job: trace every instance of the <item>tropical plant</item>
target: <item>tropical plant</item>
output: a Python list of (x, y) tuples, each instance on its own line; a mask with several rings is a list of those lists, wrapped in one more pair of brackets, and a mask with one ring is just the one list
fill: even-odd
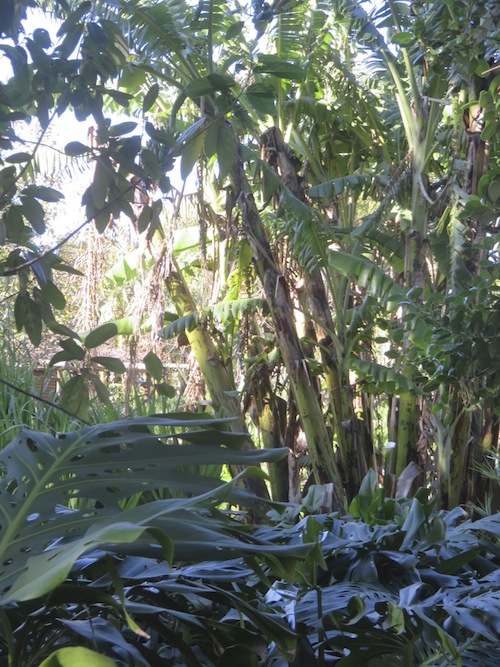
[[(254, 514), (260, 513), (258, 500), (233, 483), (220, 485), (219, 475), (222, 464), (245, 465), (286, 456), (284, 450), (244, 452), (240, 449), (247, 436), (226, 431), (228, 420), (217, 420), (202, 414), (178, 415), (115, 422), (57, 435), (22, 431), (2, 452), (2, 525), (0, 550), (2, 555), (1, 596), (4, 649), (10, 664), (37, 664), (59, 641), (65, 618), (79, 626), (80, 613), (71, 610), (78, 597), (84, 573), (93, 569), (91, 562), (101, 563), (103, 553), (133, 556), (127, 567), (144, 557), (149, 564), (161, 562), (159, 573), (168, 572), (175, 551), (177, 561), (229, 560), (240, 554), (262, 554), (264, 558), (275, 558), (286, 545), (280, 538), (270, 542), (250, 534), (244, 523), (215, 508), (222, 504), (249, 506)], [(61, 603), (69, 604), (67, 617), (63, 613), (44, 641), (45, 630), (34, 636), (24, 618), (28, 609), (37, 615), (33, 600), (56, 593), (75, 567), (74, 589)], [(104, 603), (107, 613), (122, 609), (131, 629), (140, 632), (125, 609), (123, 599), (116, 605), (108, 595), (95, 597), (97, 607)], [(296, 543), (286, 554), (294, 558), (308, 551), (309, 547)], [(18, 644), (14, 636), (25, 631), (29, 634), (28, 645)], [(250, 469), (239, 476), (262, 474)], [(285, 627), (284, 637), (291, 634)], [(121, 579), (117, 572), (115, 583)]]
[[(411, 502), (386, 499), (372, 470), (365, 479), (346, 516), (316, 514), (327, 488), (313, 487), (301, 505), (275, 508), (269, 515), (277, 524), (257, 527), (236, 521), (226, 505), (259, 502), (230, 483), (222, 486), (182, 470), (199, 459), (252, 461), (256, 453), (232, 451), (212, 443), (237, 441), (220, 420), (176, 416), (88, 428), (57, 440), (60, 462), (55, 464), (47, 438), (27, 432), (4, 452), (8, 473), (2, 482), (3, 513), (9, 529), (4, 534), (1, 609), (3, 657), (13, 666), (76, 664), (78, 658), (93, 667), (113, 665), (226, 665), (237, 659), (247, 665), (380, 665), (494, 665), (498, 659), (498, 516), (470, 521), (463, 510), (439, 513), (423, 488)], [(158, 471), (169, 470), (167, 483), (185, 491), (207, 488), (204, 494), (174, 499), (154, 500), (139, 490), (160, 485)], [(144, 428), (178, 431), (169, 445)], [(140, 494), (119, 508), (120, 485)], [(92, 462), (106, 456), (106, 470)], [(15, 485), (26, 490), (16, 503)], [(100, 494), (102, 504), (88, 498)], [(21, 453), (27, 462), (19, 466)], [(176, 446), (177, 437), (187, 441)]]
[[(55, 46), (39, 31), (4, 49), (16, 76), (2, 86), (6, 151), (14, 150), (14, 124), (36, 113), (44, 133), (51, 116), (72, 108), (78, 119), (92, 118), (97, 128), (92, 142), (67, 144), (68, 156), (88, 156), (94, 165), (94, 177), (84, 196), (86, 216), (103, 233), (113, 216), (124, 214), (135, 220), (178, 315), (163, 328), (163, 335), (181, 335), (196, 355), (215, 413), (235, 417), (233, 429), (249, 430), (241, 405), (252, 406), (252, 419), (262, 441), (290, 447), (290, 469), (273, 466), (273, 494), (280, 499), (299, 493), (304, 480), (334, 483), (333, 505), (345, 510), (369, 465), (383, 469), (381, 443), (374, 443), (374, 411), (381, 406), (388, 417), (382, 438), (396, 443), (395, 456), (385, 469), (393, 486), (410, 464), (420, 466), (420, 479), (439, 487), (443, 506), (484, 499), (487, 492), (469, 471), (487, 448), (498, 447), (499, 420), (494, 400), (498, 380), (496, 352), (477, 338), (471, 366), (461, 365), (464, 337), (482, 322), (495, 328), (497, 308), (497, 150), (495, 129), (498, 125), (497, 31), (486, 32), (499, 21), (497, 3), (428, 2), (416, 6), (389, 1), (367, 12), (364, 4), (349, 0), (312, 7), (310, 3), (244, 6), (201, 2), (196, 8), (179, 0), (166, 3), (101, 0), (97, 2), (42, 2), (63, 19)], [(56, 191), (30, 181), (38, 146), (31, 152), (6, 153), (4, 221), (12, 248), (3, 272), (20, 278), (16, 322), (38, 343), (43, 322), (69, 338), (61, 344), (83, 355), (74, 333), (55, 324), (53, 310), (63, 303), (51, 271), (65, 266), (52, 252), (40, 257), (26, 233), (44, 222), (40, 201), (60, 199)], [(181, 202), (168, 177), (178, 159), (183, 178), (197, 168), (199, 184), (196, 205), (200, 252), (196, 262), (182, 263), (172, 250), (173, 223), (180, 218)], [(188, 273), (212, 282), (213, 303), (199, 306)], [(111, 108), (125, 109), (136, 120), (113, 122)], [(51, 78), (44, 68), (50, 60), (57, 61)], [(84, 377), (73, 382), (85, 393)], [(490, 294), (485, 304), (476, 295)], [(463, 59), (464, 43), (471, 58)]]

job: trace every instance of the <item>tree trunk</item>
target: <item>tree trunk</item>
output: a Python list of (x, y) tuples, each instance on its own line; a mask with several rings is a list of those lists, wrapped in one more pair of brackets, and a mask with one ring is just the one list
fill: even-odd
[[(201, 324), (191, 330), (186, 330), (186, 335), (204, 378), (216, 413), (223, 417), (229, 417), (234, 419), (227, 425), (232, 432), (249, 433), (238, 401), (235, 396), (236, 388), (219, 355), (213, 340), (204, 326)], [(172, 258), (170, 266), (166, 266), (165, 277), (166, 287), (180, 318), (197, 311), (196, 305), (179, 269)], [(249, 478), (244, 481), (248, 488), (261, 498), (268, 499), (269, 494), (264, 480), (257, 478)], [(250, 437), (245, 442), (245, 449), (254, 449), (254, 445)], [(241, 467), (235, 466), (231, 470), (232, 474), (236, 474), (241, 471)]]
[(269, 307), (283, 361), (288, 373), (291, 387), (308, 445), (315, 479), (319, 483), (334, 482), (334, 508), (341, 511), (346, 510), (347, 505), (341, 477), (335, 460), (332, 443), (317, 397), (313, 389), (313, 384), (296, 329), (288, 288), (285, 279), (276, 266), (255, 201), (243, 170), (242, 163), (237, 158), (232, 170), (232, 178), (242, 216), (242, 229), (253, 251), (256, 267)]
[[(332, 340), (335, 328), (322, 273), (318, 267), (312, 271), (303, 271), (302, 304), (305, 315), (311, 322), (311, 327), (318, 330), (316, 337), (320, 338), (322, 368), (328, 392), (330, 413), (334, 434), (338, 447), (341, 475), (344, 480), (348, 499), (352, 498), (358, 492), (361, 481), (367, 469), (364, 449), (350, 390), (346, 360), (341, 357)], [(280, 177), (284, 185), (297, 199), (304, 201), (304, 197), (300, 184), (298, 173), (300, 163), (284, 140), (279, 128), (272, 127), (261, 136), (261, 156)]]

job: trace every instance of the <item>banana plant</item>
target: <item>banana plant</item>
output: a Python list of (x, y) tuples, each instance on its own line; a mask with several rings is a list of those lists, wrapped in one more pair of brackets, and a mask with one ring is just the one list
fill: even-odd
[[(277, 339), (281, 360), (286, 359), (288, 377), (303, 357), (312, 410), (299, 408), (298, 420), (305, 420), (310, 442), (317, 427), (322, 433), (321, 456), (312, 456), (317, 478), (321, 477), (318, 460), (328, 460), (328, 476), (345, 478), (349, 497), (375, 452), (370, 442), (370, 397), (363, 391), (355, 408), (354, 393), (387, 378), (391, 419), (389, 438), (397, 442), (396, 473), (400, 474), (411, 459), (427, 465), (427, 456), (443, 426), (438, 405), (431, 419), (428, 408), (435, 395), (419, 394), (426, 381), (418, 355), (432, 336), (431, 328), (424, 332), (425, 318), (413, 316), (409, 302), (458, 288), (477, 263), (480, 237), (488, 238), (485, 196), (496, 202), (496, 178), (484, 176), (486, 141), (494, 147), (497, 118), (495, 65), (487, 60), (495, 54), (496, 36), (485, 35), (482, 15), (476, 4), (457, 13), (449, 3), (432, 2), (410, 14), (404, 4), (390, 1), (368, 13), (361, 4), (350, 0), (330, 6), (319, 4), (236, 7), (228, 13), (224, 3), (202, 3), (196, 8), (175, 1), (152, 6), (138, 0), (102, 2), (70, 4), (71, 18), (61, 27), (61, 54), (81, 42), (83, 57), (74, 65), (88, 73), (91, 65), (102, 81), (116, 70), (118, 91), (88, 80), (88, 96), (80, 90), (81, 79), (73, 80), (69, 102), (80, 116), (94, 114), (101, 143), (94, 148), (71, 145), (70, 152), (89, 151), (96, 161), (96, 175), (86, 197), (87, 212), (104, 230), (107, 213), (99, 205), (130, 213), (132, 189), (122, 192), (126, 171), (138, 178), (150, 176), (167, 198), (171, 193), (167, 174), (178, 157), (183, 178), (198, 165), (200, 185), (198, 208), (201, 248), (206, 247), (206, 226), (221, 224), (227, 234), (244, 236), (256, 258), (274, 264), (297, 312), (305, 314), (308, 335), (301, 338), (297, 323), (284, 318), (298, 352), (292, 360), (283, 337)], [(457, 480), (451, 484), (447, 458), (460, 468), (453, 480), (463, 477), (468, 407), (459, 395), (454, 408), (457, 438), (440, 447), (443, 498), (456, 497)], [(131, 126), (109, 127), (100, 103), (104, 96), (136, 113), (144, 140), (126, 135)], [(254, 197), (261, 186), (263, 234), (255, 234), (237, 218), (248, 193)], [(259, 137), (268, 138), (275, 127), (281, 133), (292, 170), (276, 163), (279, 152), (259, 155)], [(136, 223), (149, 242), (157, 238), (161, 205), (148, 201)], [(467, 199), (468, 179), (477, 191), (467, 205), (469, 214), (474, 208), (481, 228), (476, 247), (469, 251), (468, 235), (475, 234), (472, 219), (459, 213)], [(386, 370), (370, 348), (373, 337), (387, 339), (395, 366)], [(295, 420), (298, 386), (293, 397), (276, 374), (275, 407), (281, 397), (290, 403), (289, 422)], [(466, 179), (458, 155), (470, 159), (473, 140), (480, 139), (480, 164)], [(466, 138), (461, 125), (464, 110), (472, 121), (479, 107), (485, 110), (485, 130), (476, 118)], [(253, 20), (257, 32), (242, 44), (246, 18)], [(462, 33), (473, 51), (468, 65), (459, 54), (464, 45)], [(216, 302), (237, 297), (220, 283)], [(213, 386), (232, 393), (235, 383), (210, 379)], [(181, 319), (191, 328), (195, 316), (180, 304)], [(231, 376), (232, 363), (215, 344), (215, 349), (228, 367), (218, 372)], [(304, 283), (296, 290), (289, 270), (303, 272)], [(249, 188), (234, 177), (242, 159)], [(125, 46), (118, 27), (125, 18), (130, 42)], [(441, 45), (432, 30), (436, 23), (449, 38)], [(278, 313), (273, 301), (276, 290), (266, 289), (270, 312)], [(487, 17), (497, 21), (495, 3), (486, 3)], [(213, 356), (206, 345), (199, 348), (202, 363)], [(382, 308), (391, 312), (392, 323), (383, 326)], [(297, 263), (279, 261), (283, 248)], [(177, 269), (171, 273), (174, 287), (182, 286)], [(312, 212), (304, 181), (319, 211)], [(490, 436), (497, 432), (492, 407)], [(235, 261), (238, 253), (227, 252), (228, 261)], [(331, 429), (325, 435), (319, 416)], [(422, 431), (419, 427), (428, 422), (436, 425)], [(470, 251), (473, 263), (462, 256)], [(451, 52), (452, 67), (445, 65)]]

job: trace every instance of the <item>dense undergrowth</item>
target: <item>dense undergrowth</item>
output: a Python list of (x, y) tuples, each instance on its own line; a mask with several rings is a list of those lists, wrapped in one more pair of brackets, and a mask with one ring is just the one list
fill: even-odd
[[(243, 452), (239, 435), (225, 432), (226, 422), (195, 415), (177, 415), (116, 422), (55, 436), (25, 431), (3, 450), (0, 462), (5, 473), (0, 483), (1, 540), (0, 544), (1, 664), (26, 667), (85, 664), (90, 667), (179, 665), (223, 667), (234, 664), (254, 666), (375, 665), (456, 665), (488, 667), (499, 664), (500, 515), (470, 520), (462, 509), (438, 513), (425, 489), (404, 502), (385, 498), (374, 473), (368, 474), (347, 516), (311, 514), (321, 501), (321, 487), (314, 487), (300, 506), (274, 504), (265, 508), (235, 481), (221, 486), (215, 469), (223, 463), (250, 464), (244, 475), (262, 475), (251, 463), (280, 458), (284, 450)], [(264, 519), (260, 526), (244, 522), (241, 507)]]

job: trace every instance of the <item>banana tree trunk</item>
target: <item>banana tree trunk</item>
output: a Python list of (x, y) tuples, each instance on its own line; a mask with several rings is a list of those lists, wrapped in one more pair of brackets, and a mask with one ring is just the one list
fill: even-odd
[[(229, 425), (229, 429), (234, 432), (249, 433), (238, 401), (235, 397), (236, 388), (219, 355), (213, 340), (204, 326), (201, 324), (190, 331), (186, 330), (186, 336), (198, 363), (216, 412), (220, 416), (233, 418)], [(165, 282), (167, 290), (179, 316), (183, 317), (197, 311), (195, 302), (174, 259), (170, 259), (171, 264), (165, 272)], [(249, 478), (244, 481), (249, 489), (262, 498), (269, 499), (269, 494), (265, 482), (259, 478)], [(245, 442), (245, 449), (255, 449), (250, 436)], [(231, 469), (232, 474), (236, 474), (242, 470), (236, 466)]]
[[(302, 300), (304, 313), (309, 316), (319, 330), (318, 334), (321, 338), (321, 351), (322, 369), (328, 392), (330, 412), (335, 439), (338, 447), (341, 475), (344, 480), (348, 499), (354, 497), (367, 470), (366, 461), (350, 390), (347, 368), (343, 354), (343, 350), (333, 344), (332, 337), (335, 328), (322, 273), (318, 268), (309, 272), (304, 270), (303, 277)], [(261, 156), (280, 177), (284, 185), (297, 199), (304, 201), (304, 197), (300, 184), (298, 172), (300, 163), (284, 140), (282, 133), (277, 127), (272, 127), (261, 136)]]
[(395, 468), (396, 479), (398, 479), (405, 468), (413, 461), (418, 464), (419, 458), (417, 450), (417, 444), (419, 440), (419, 430), (418, 426), (420, 419), (420, 411), (416, 396), (409, 392), (400, 395), (398, 403), (397, 437), (396, 441), (397, 445), (396, 452), (396, 470)]
[(266, 236), (265, 230), (241, 163), (238, 158), (233, 165), (232, 178), (242, 216), (242, 229), (253, 251), (256, 268), (269, 306), (282, 358), (288, 374), (292, 391), (309, 448), (314, 476), (318, 483), (332, 482), (334, 486), (334, 508), (340, 510), (345, 510), (347, 505), (341, 477), (335, 458), (331, 439), (314, 388), (313, 380), (310, 374), (297, 332), (287, 282), (278, 269)]
[[(269, 378), (269, 369), (265, 363), (259, 370), (249, 388), (254, 404), (249, 410), (250, 416), (259, 430), (262, 446), (268, 449), (285, 446), (286, 414), (287, 410), (286, 401), (274, 393)], [(288, 459), (283, 459), (275, 463), (268, 463), (271, 492), (271, 496), (274, 501), (285, 502), (291, 500), (289, 496)]]
[[(321, 271), (317, 270), (310, 274), (306, 272), (304, 276), (304, 287), (306, 295), (306, 302), (313, 319), (322, 328), (324, 336), (321, 341), (321, 349), (322, 369), (327, 389), (335, 437), (339, 450), (342, 475), (346, 482), (347, 495), (349, 499), (353, 498), (358, 491), (362, 480), (367, 471), (365, 455), (361, 442), (358, 420), (354, 408), (347, 367), (342, 348), (338, 351), (339, 345), (335, 346), (330, 335), (334, 331), (334, 327)], [(342, 356), (339, 360), (339, 351)]]
[(436, 428), (439, 463), (439, 485), (441, 496), (441, 504), (446, 509), (451, 509), (467, 501), (468, 492), (466, 463), (469, 458), (469, 453), (472, 418), (472, 413), (465, 409), (461, 397), (454, 392), (450, 392), (447, 409), (434, 414)]

